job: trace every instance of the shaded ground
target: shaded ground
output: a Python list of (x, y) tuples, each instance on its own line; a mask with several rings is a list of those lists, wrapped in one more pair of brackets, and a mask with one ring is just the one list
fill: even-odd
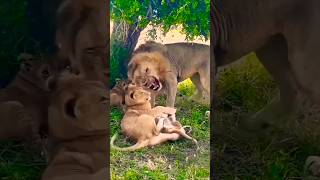
[[(205, 112), (209, 110), (209, 106), (201, 105), (190, 101), (182, 97), (178, 97), (177, 102), (177, 119), (184, 125), (190, 125), (192, 128), (192, 136), (199, 141), (200, 151), (196, 153), (195, 148), (192, 142), (184, 139), (159, 145), (153, 148), (147, 148), (134, 152), (120, 152), (116, 150), (111, 150), (111, 165), (112, 179), (156, 179), (182, 179), (209, 179), (210, 170), (209, 169), (210, 156), (209, 145), (209, 122), (207, 117), (205, 117)], [(110, 126), (112, 135), (116, 132), (120, 132), (120, 123), (122, 116), (118, 109), (113, 109), (111, 115), (111, 121)], [(179, 87), (180, 92), (185, 95), (188, 96), (193, 93), (194, 87), (190, 81), (187, 81)], [(122, 147), (131, 145), (125, 141), (123, 136), (119, 136), (115, 143), (117, 145)], [(164, 99), (159, 99), (160, 104), (164, 104)]]
[(215, 117), (213, 133), (214, 141), (213, 153), (215, 166), (214, 169), (216, 179), (264, 179), (268, 180), (297, 179), (302, 179), (309, 173), (304, 171), (304, 162), (308, 155), (320, 155), (320, 122), (319, 113), (313, 108), (306, 104), (304, 108), (297, 114), (296, 121), (289, 122), (284, 128), (279, 129), (275, 129), (265, 134), (248, 134), (240, 130), (239, 125), (239, 121), (247, 115), (258, 110), (270, 101), (277, 94), (277, 88), (266, 71), (252, 54), (243, 62), (225, 70), (220, 73), (218, 84), (218, 105), (217, 112), (214, 113)]

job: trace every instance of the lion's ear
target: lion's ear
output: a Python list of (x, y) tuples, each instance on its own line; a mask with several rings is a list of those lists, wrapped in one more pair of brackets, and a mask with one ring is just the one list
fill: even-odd
[(135, 99), (134, 92), (131, 92), (130, 94), (130, 98), (133, 99)]
[(133, 72), (135, 72), (135, 69), (136, 71), (138, 65), (135, 63), (130, 62), (128, 65), (128, 74), (127, 72), (128, 77), (132, 77), (133, 76)]
[(29, 61), (34, 59), (35, 57), (33, 55), (26, 53), (20, 53), (18, 57), (18, 60), (21, 61), (28, 61), (29, 59)]
[(21, 61), (20, 66), (20, 70), (27, 72), (28, 72), (32, 71), (33, 67), (33, 60), (35, 59), (33, 55), (25, 53), (21, 53), (18, 57), (18, 60)]
[(86, 109), (84, 108), (83, 107), (83, 101), (80, 99), (76, 97), (72, 97), (74, 98), (69, 99), (65, 105), (65, 113), (70, 117), (74, 119), (77, 119), (82, 116), (85, 112), (82, 112)]
[(65, 114), (69, 116), (70, 117), (74, 118), (75, 119), (77, 117), (75, 108), (76, 106), (77, 99), (76, 98), (72, 98), (70, 99), (69, 99), (65, 105)]

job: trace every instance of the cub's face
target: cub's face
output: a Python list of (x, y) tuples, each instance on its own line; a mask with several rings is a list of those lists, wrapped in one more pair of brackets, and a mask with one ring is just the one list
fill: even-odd
[(63, 82), (57, 83), (57, 88), (52, 96), (52, 100), (51, 104), (49, 108), (49, 125), (51, 134), (58, 138), (65, 139), (70, 139), (82, 136), (86, 136), (100, 132), (104, 133), (107, 129), (107, 125), (109, 98), (106, 91), (103, 83), (96, 81), (81, 80), (80, 78), (72, 78)]
[(143, 87), (140, 87), (133, 84), (129, 84), (127, 88), (126, 87), (125, 100), (125, 104), (128, 106), (141, 105), (146, 104), (151, 102), (149, 102), (151, 98), (151, 93), (143, 89)]
[(55, 73), (55, 71), (52, 65), (47, 61), (41, 60), (41, 58), (40, 57), (36, 57), (32, 55), (24, 53), (20, 54), (19, 59), (21, 61), (19, 75), (21, 76), (26, 80), (30, 82), (35, 86), (45, 91), (49, 91), (48, 84), (49, 79), (53, 77)]

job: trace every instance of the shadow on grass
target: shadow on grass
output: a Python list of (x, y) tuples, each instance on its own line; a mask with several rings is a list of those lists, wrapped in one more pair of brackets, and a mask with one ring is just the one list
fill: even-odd
[(262, 137), (257, 134), (244, 134), (239, 127), (239, 122), (242, 117), (258, 110), (268, 103), (278, 91), (275, 84), (261, 64), (258, 61), (254, 54), (250, 54), (245, 61), (241, 63), (220, 72), (218, 83), (218, 105), (217, 112), (214, 113), (215, 117), (213, 134), (214, 144), (212, 151), (214, 163), (215, 179), (270, 179), (274, 180), (291, 179), (302, 179), (307, 175), (304, 171), (304, 162), (309, 155), (320, 155), (320, 123), (319, 112), (315, 111), (310, 112), (309, 108), (305, 111), (299, 112), (295, 121), (289, 122), (285, 128), (281, 129), (275, 129)]

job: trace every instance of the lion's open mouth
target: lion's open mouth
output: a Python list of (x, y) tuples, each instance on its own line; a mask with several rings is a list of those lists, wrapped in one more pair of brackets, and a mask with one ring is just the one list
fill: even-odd
[(152, 90), (156, 91), (160, 91), (162, 88), (162, 84), (157, 78), (153, 76), (149, 76), (145, 82), (144, 81), (143, 86)]

